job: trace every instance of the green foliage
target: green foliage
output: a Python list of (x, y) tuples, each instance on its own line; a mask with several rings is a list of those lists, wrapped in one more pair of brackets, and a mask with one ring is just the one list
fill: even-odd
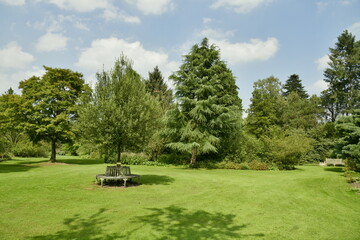
[(160, 125), (159, 120), (162, 114), (159, 102), (153, 97), (148, 94), (145, 89), (145, 85), (140, 76), (132, 67), (132, 62), (122, 55), (115, 63), (114, 67), (111, 71), (98, 73), (97, 76), (98, 81), (95, 88), (94, 92), (79, 111), (79, 119), (77, 127), (80, 130), (85, 141), (90, 142), (101, 149), (101, 154), (106, 161), (113, 160), (120, 162), (120, 156), (121, 152), (126, 150), (135, 152), (144, 149), (150, 138)]
[(68, 69), (52, 68), (44, 66), (46, 73), (40, 78), (35, 76), (21, 82), (18, 88), (22, 89), (22, 100), (21, 109), (24, 116), (24, 128), (32, 141), (37, 142), (43, 140), (51, 142), (52, 150), (50, 160), (56, 162), (56, 142), (69, 142), (73, 141), (75, 137), (75, 133), (72, 127), (73, 123), (77, 116), (76, 105), (80, 96), (89, 88), (84, 82), (82, 74)]
[(22, 138), (17, 145), (11, 148), (11, 151), (14, 156), (21, 157), (49, 157), (50, 147), (47, 143), (40, 142), (36, 143), (32, 143), (29, 139), (25, 138)]
[(265, 136), (269, 135), (270, 128), (275, 125), (279, 124), (280, 116), (282, 112), (282, 108), (284, 100), (282, 96), (282, 89), (280, 81), (274, 77), (270, 77), (265, 79), (256, 81), (254, 84), (254, 89), (252, 93), (251, 103), (248, 111), (247, 124), (247, 130), (251, 133), (258, 137)]
[(282, 113), (280, 119), (281, 125), (286, 129), (296, 129), (309, 130), (317, 126), (320, 113), (321, 113), (320, 101), (318, 97), (313, 96), (309, 99), (302, 97), (295, 92), (291, 92), (286, 98), (284, 102), (283, 100)]
[(304, 87), (302, 84), (302, 82), (297, 74), (292, 74), (286, 81), (286, 82), (283, 88), (284, 88), (284, 96), (287, 96), (291, 94), (292, 93), (297, 93), (299, 97), (304, 98), (308, 98), (309, 96), (304, 89)]
[(145, 80), (146, 91), (159, 100), (163, 109), (168, 109), (172, 103), (172, 98), (173, 98), (172, 94), (172, 90), (168, 88), (167, 84), (165, 83), (164, 78), (161, 73), (158, 67), (157, 65), (152, 72), (149, 72), (149, 76), (147, 80)]
[(267, 149), (266, 153), (268, 161), (273, 162), (281, 169), (288, 169), (286, 170), (294, 169), (296, 165), (300, 162), (300, 159), (313, 149), (312, 145), (313, 141), (312, 139), (308, 137), (306, 133), (300, 130), (295, 130), (284, 132), (280, 129), (276, 129), (273, 133), (273, 136), (264, 138), (265, 144)]
[(350, 116), (340, 118), (336, 123), (336, 128), (339, 132), (340, 137), (337, 143), (341, 154), (343, 158), (348, 160), (348, 166), (353, 170), (360, 171), (360, 109), (356, 109), (358, 110), (354, 110), (354, 114)]
[(340, 116), (346, 114), (351, 113), (353, 109), (360, 107), (360, 41), (355, 42), (355, 36), (346, 30), (338, 37), (335, 48), (330, 48), (330, 52), (329, 59), (330, 57), (329, 67), (324, 72), (325, 77), (324, 81), (328, 83), (329, 88), (322, 92), (322, 102), (327, 111), (327, 118), (333, 122)]
[(190, 53), (184, 56), (184, 61), (180, 68), (171, 78), (174, 82), (176, 87), (176, 91), (175, 95), (177, 104), (176, 108), (168, 112), (168, 124), (166, 132), (171, 142), (167, 146), (178, 151), (181, 151), (192, 154), (191, 160), (191, 164), (195, 164), (197, 155), (208, 153), (216, 153), (221, 151), (222, 142), (230, 138), (231, 134), (236, 130), (240, 120), (238, 117), (241, 113), (241, 101), (238, 97), (237, 88), (235, 82), (235, 78), (224, 62), (220, 58), (220, 53), (216, 46), (212, 45), (210, 46), (207, 39), (204, 39), (200, 45), (193, 45)]

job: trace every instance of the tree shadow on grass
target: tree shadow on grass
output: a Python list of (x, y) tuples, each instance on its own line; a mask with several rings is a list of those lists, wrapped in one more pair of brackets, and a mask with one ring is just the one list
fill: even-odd
[(343, 173), (344, 171), (343, 167), (327, 167), (323, 169), (326, 171), (339, 173)]
[(236, 215), (219, 213), (211, 213), (201, 210), (195, 211), (191, 211), (184, 208), (173, 206), (165, 208), (147, 208), (151, 213), (144, 216), (137, 217), (131, 222), (140, 223), (144, 225), (150, 225), (152, 229), (156, 231), (158, 237), (153, 239), (166, 240), (170, 239), (179, 240), (189, 239), (198, 240), (203, 240), (210, 239), (214, 240), (233, 239), (239, 239), (250, 236), (255, 237), (264, 237), (263, 233), (255, 234), (241, 234), (241, 232), (247, 225), (244, 224), (238, 225), (234, 222)]
[(21, 172), (25, 172), (31, 170), (35, 168), (37, 168), (37, 166), (31, 166), (20, 164), (1, 164), (0, 167), (0, 174), (3, 173)]
[(65, 219), (63, 222), (67, 229), (59, 231), (55, 233), (46, 235), (36, 236), (28, 238), (26, 239), (37, 240), (66, 240), (75, 239), (98, 240), (110, 240), (124, 238), (125, 236), (115, 233), (110, 234), (106, 233), (105, 227), (112, 224), (112, 221), (102, 215), (107, 209), (101, 208), (98, 212), (88, 217), (82, 218), (77, 214), (70, 218)]
[(175, 179), (171, 177), (164, 175), (140, 175), (140, 183), (144, 185), (169, 185), (175, 181)]
[(68, 164), (85, 165), (86, 165), (103, 164), (104, 162), (103, 160), (97, 159), (59, 159), (58, 162), (60, 162)]

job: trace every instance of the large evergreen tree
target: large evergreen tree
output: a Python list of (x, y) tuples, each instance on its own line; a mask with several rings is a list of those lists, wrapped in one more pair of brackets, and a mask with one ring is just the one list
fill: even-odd
[(292, 74), (286, 81), (286, 82), (283, 88), (284, 88), (284, 95), (287, 96), (292, 93), (294, 92), (298, 94), (301, 98), (308, 98), (309, 96), (304, 89), (304, 87), (301, 80), (297, 74)]
[(347, 115), (353, 111), (353, 109), (360, 107), (360, 42), (355, 42), (355, 36), (345, 30), (338, 38), (334, 48), (330, 48), (330, 53), (329, 57), (330, 59), (329, 66), (324, 73), (325, 78), (324, 81), (328, 83), (329, 88), (322, 93), (323, 106), (326, 108), (328, 117), (333, 123), (339, 115)]
[(175, 98), (176, 96), (177, 107), (170, 113), (167, 131), (172, 138), (168, 146), (177, 150), (191, 153), (191, 165), (195, 164), (197, 155), (206, 153), (219, 152), (223, 142), (230, 138), (239, 125), (242, 107), (241, 100), (238, 96), (237, 87), (235, 83), (235, 77), (220, 58), (220, 50), (214, 45), (210, 45), (206, 37), (201, 43), (193, 46), (189, 54), (185, 55), (180, 69), (170, 77), (174, 82), (176, 87)]
[(156, 128), (160, 113), (160, 108), (159, 103), (156, 99), (146, 92), (145, 85), (140, 76), (133, 68), (131, 61), (122, 55), (119, 60), (116, 61), (112, 70), (108, 72), (103, 71), (97, 74), (97, 83), (94, 92), (87, 103), (81, 109), (79, 113), (80, 117), (78, 122), (78, 126), (81, 130), (84, 137), (91, 142), (100, 146), (104, 153), (105, 161), (109, 161), (112, 156), (116, 155), (116, 161), (120, 163), (121, 152), (125, 150), (130, 150), (135, 151), (140, 150), (144, 147)]
[(152, 72), (149, 72), (149, 76), (147, 80), (145, 80), (146, 89), (151, 95), (156, 97), (161, 103), (164, 109), (168, 108), (172, 101), (172, 90), (168, 88), (167, 84), (165, 82), (161, 72), (158, 67), (157, 65)]
[(75, 106), (79, 98), (88, 87), (84, 83), (83, 74), (66, 69), (45, 67), (46, 73), (40, 78), (34, 76), (21, 82), (18, 88), (22, 89), (22, 111), (24, 115), (24, 126), (32, 141), (36, 142), (41, 140), (45, 140), (51, 142), (51, 154), (50, 161), (56, 162), (56, 146), (57, 142), (68, 142), (74, 140), (74, 133), (72, 127), (74, 121), (77, 115)]

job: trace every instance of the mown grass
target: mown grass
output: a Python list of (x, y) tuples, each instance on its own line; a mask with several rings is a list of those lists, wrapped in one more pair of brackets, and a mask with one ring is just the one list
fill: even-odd
[(94, 184), (95, 175), (104, 172), (106, 165), (99, 161), (74, 158), (62, 158), (61, 161), (68, 164), (48, 164), (45, 159), (18, 159), (0, 162), (0, 239), (37, 239), (41, 240), (80, 239), (234, 239), (360, 239), (360, 196), (350, 188), (342, 174), (342, 168), (311, 166), (303, 166), (294, 171), (252, 171), (189, 169), (178, 167), (131, 166), (132, 172), (141, 175), (141, 185), (127, 188), (117, 187), (108, 187), (102, 188)]

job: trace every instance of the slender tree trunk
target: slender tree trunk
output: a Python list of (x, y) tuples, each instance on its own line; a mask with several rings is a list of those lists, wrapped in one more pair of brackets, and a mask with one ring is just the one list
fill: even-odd
[(56, 139), (52, 139), (51, 142), (51, 154), (50, 161), (54, 163), (55, 161), (56, 163)]
[(197, 147), (193, 147), (192, 151), (191, 162), (190, 164), (193, 166), (194, 166), (196, 162), (197, 152)]
[(117, 162), (115, 163), (119, 164), (120, 163), (121, 155), (121, 145), (122, 144), (118, 143), (117, 150)]

